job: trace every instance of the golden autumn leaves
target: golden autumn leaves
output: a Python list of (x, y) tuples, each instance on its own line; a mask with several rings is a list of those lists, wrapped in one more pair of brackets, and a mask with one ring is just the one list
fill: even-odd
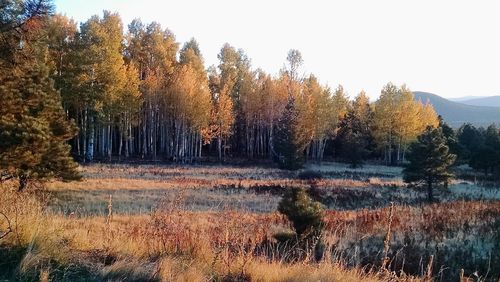
[(206, 69), (198, 44), (193, 38), (180, 48), (173, 33), (154, 22), (146, 25), (139, 20), (131, 21), (125, 34), (120, 15), (105, 11), (102, 17), (94, 16), (77, 28), (75, 23), (64, 16), (56, 15), (48, 19), (45, 42), (39, 42), (48, 50), (45, 59), (63, 99), (63, 105), (69, 117), (75, 120), (80, 130), (73, 144), (74, 153), (82, 158), (92, 159), (95, 154), (97, 158), (127, 157), (134, 156), (151, 159), (159, 158), (185, 162), (190, 162), (201, 158), (202, 150), (216, 151), (220, 160), (226, 153), (253, 158), (270, 158), (273, 154), (273, 141), (276, 127), (289, 98), (293, 96), (298, 114), (295, 136), (308, 159), (323, 159), (328, 141), (336, 137), (340, 122), (352, 107), (365, 127), (373, 131), (379, 149), (386, 152), (388, 159), (397, 151), (395, 159), (403, 159), (406, 146), (427, 125), (436, 125), (436, 115), (430, 106), (414, 101), (411, 92), (405, 87), (398, 88), (390, 84), (385, 87), (379, 100), (371, 104), (363, 92), (352, 103), (341, 85), (334, 89), (320, 83), (314, 75), (300, 75), (301, 56), (299, 51), (291, 50), (287, 59), (289, 65), (273, 76), (251, 66), (250, 60), (243, 51), (226, 44), (220, 49), (218, 65)]

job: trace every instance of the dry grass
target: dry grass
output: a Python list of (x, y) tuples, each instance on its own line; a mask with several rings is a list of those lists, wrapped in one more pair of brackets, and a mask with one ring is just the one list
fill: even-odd
[[(289, 223), (275, 212), (251, 212), (247, 207), (236, 209), (226, 206), (216, 210), (197, 211), (189, 207), (190, 193), (196, 193), (207, 199), (220, 191), (231, 201), (251, 194), (252, 200), (264, 202), (280, 198), (269, 194), (241, 193), (219, 188), (225, 185), (247, 190), (254, 185), (310, 185), (310, 182), (286, 178), (281, 171), (261, 169), (266, 179), (259, 179), (254, 174), (261, 171), (256, 168), (219, 168), (195, 167), (193, 171), (181, 168), (159, 167), (157, 174), (163, 175), (157, 179), (141, 179), (141, 174), (156, 171), (154, 167), (131, 168), (129, 178), (123, 178), (122, 173), (127, 173), (126, 167), (91, 166), (84, 168), (86, 174), (100, 174), (101, 178), (89, 178), (79, 183), (51, 183), (49, 191), (65, 193), (70, 204), (72, 195), (82, 195), (82, 203), (91, 201), (105, 211), (107, 194), (141, 190), (153, 192), (171, 190), (176, 192), (168, 197), (150, 196), (159, 202), (151, 213), (114, 213), (108, 225), (104, 211), (101, 215), (66, 213), (55, 213), (45, 207), (48, 201), (45, 193), (16, 193), (7, 182), (1, 185), (0, 208), (13, 222), (14, 232), (0, 242), (0, 250), (11, 253), (9, 269), (0, 279), (16, 278), (23, 280), (37, 279), (44, 280), (132, 281), (231, 281), (239, 279), (243, 281), (399, 281), (426, 280), (426, 268), (430, 253), (435, 255), (433, 276), (445, 280), (451, 280), (459, 274), (457, 267), (465, 267), (465, 277), (478, 269), (481, 276), (486, 274), (485, 258), (498, 248), (495, 242), (499, 236), (500, 201), (454, 201), (430, 205), (395, 205), (389, 254), (391, 261), (387, 272), (378, 272), (378, 266), (387, 228), (388, 208), (328, 211), (325, 216), (326, 230), (324, 236), (326, 255), (318, 262), (311, 258), (301, 261), (291, 260), (277, 249), (272, 235), (289, 228)], [(383, 178), (362, 180), (328, 178), (316, 182), (319, 193), (348, 201), (357, 201), (356, 195), (342, 198), (348, 188), (353, 191), (374, 191), (382, 197), (392, 197), (402, 189), (394, 186), (394, 179)], [(119, 208), (121, 199), (114, 197), (113, 209)], [(203, 180), (204, 175), (217, 173), (221, 173), (211, 179)], [(450, 269), (439, 273), (441, 264), (446, 264)], [(499, 274), (491, 267), (489, 279)], [(462, 249), (464, 257), (453, 257)], [(474, 258), (475, 264), (470, 265), (467, 256)], [(401, 269), (420, 277), (409, 277)], [(459, 244), (461, 240), (470, 240), (468, 245)], [(87, 196), (102, 191), (96, 198)], [(5, 268), (0, 257), (0, 271)], [(457, 265), (448, 265), (453, 258)], [(164, 175), (172, 173), (172, 179)], [(402, 266), (402, 258), (407, 258)]]
[[(157, 206), (158, 202), (167, 197), (174, 197), (178, 194), (183, 194), (186, 199), (186, 207), (191, 210), (202, 211), (233, 209), (254, 212), (275, 212), (283, 188), (292, 186), (297, 187), (310, 187), (311, 180), (301, 180), (296, 178), (296, 173), (285, 172), (274, 169), (266, 169), (255, 167), (243, 168), (220, 166), (213, 167), (209, 166), (180, 167), (162, 166), (138, 166), (132, 167), (120, 165), (94, 165), (82, 167), (82, 172), (86, 177), (83, 181), (75, 183), (51, 182), (46, 186), (54, 196), (49, 204), (52, 211), (65, 214), (90, 215), (101, 215), (106, 212), (103, 204), (111, 193), (115, 200), (115, 212), (126, 214), (148, 214)], [(385, 205), (384, 201), (378, 201), (382, 194), (393, 193), (397, 187), (404, 186), (399, 179), (385, 179), (369, 177), (362, 179), (328, 177), (314, 181), (315, 188), (322, 190), (325, 204), (334, 208), (349, 209), (344, 203), (355, 203), (352, 198), (369, 200), (363, 205), (373, 205), (373, 198), (379, 202), (374, 206)], [(402, 197), (415, 198), (412, 191), (399, 189)], [(380, 189), (377, 195), (372, 195), (374, 188)], [(338, 193), (347, 189), (351, 191), (348, 193)]]
[[(483, 225), (494, 222), (500, 214), (500, 202), (496, 201), (490, 202), (475, 201), (471, 202), (467, 201), (460, 201), (437, 204), (433, 204), (420, 207), (404, 206), (394, 206), (394, 218), (392, 224), (392, 229), (396, 231), (403, 231), (412, 228), (416, 228), (420, 230), (425, 230), (427, 234), (431, 235), (442, 231), (447, 228), (449, 229), (454, 228), (462, 229), (464, 225), (472, 226), (477, 225)], [(355, 226), (364, 234), (373, 234), (386, 228), (384, 220), (389, 217), (389, 207), (373, 210), (366, 209), (355, 211), (327, 211), (325, 217), (326, 225), (330, 228), (334, 228), (340, 225)]]
[[(3, 186), (2, 202), (8, 200), (15, 204), (8, 208), (2, 207), (4, 212), (12, 219), (16, 232), (1, 242), (2, 246), (22, 246), (23, 253), (15, 276), (27, 279), (34, 277), (41, 279), (53, 279), (73, 273), (85, 273), (90, 280), (107, 280), (176, 281), (203, 281), (226, 278), (243, 278), (258, 281), (376, 281), (379, 280), (358, 270), (347, 270), (339, 265), (328, 262), (299, 264), (289, 264), (257, 255), (254, 251), (265, 238), (270, 237), (276, 226), (285, 224), (283, 218), (276, 214), (254, 214), (229, 211), (221, 213), (215, 212), (196, 213), (179, 210), (174, 202), (164, 206), (167, 208), (148, 216), (144, 215), (128, 216), (114, 215), (108, 226), (105, 217), (78, 217), (54, 215), (43, 211), (43, 204), (35, 200), (33, 195), (19, 194)], [(86, 270), (74, 270), (75, 266)]]
[[(47, 188), (50, 190), (65, 190), (72, 191), (83, 190), (87, 191), (98, 190), (106, 190), (110, 191), (123, 190), (146, 190), (169, 189), (204, 189), (217, 186), (234, 186), (242, 188), (248, 188), (254, 186), (297, 186), (308, 187), (311, 181), (285, 178), (283, 179), (270, 179), (266, 180), (258, 179), (202, 179), (182, 177), (173, 177), (162, 179), (153, 180), (145, 179), (123, 178), (91, 179), (86, 179), (80, 182), (75, 183), (55, 182), (49, 183)], [(336, 187), (365, 188), (376, 186), (380, 187), (387, 186), (391, 187), (396, 186), (404, 186), (401, 180), (382, 180), (378, 178), (370, 178), (366, 181), (347, 179), (323, 179), (315, 181), (318, 187)]]

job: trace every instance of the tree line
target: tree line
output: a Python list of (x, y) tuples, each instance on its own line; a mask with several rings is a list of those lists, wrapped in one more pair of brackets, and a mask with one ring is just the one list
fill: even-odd
[(476, 127), (471, 124), (466, 123), (455, 131), (448, 129), (447, 138), (450, 140), (449, 145), (452, 152), (458, 156), (458, 164), (467, 164), (472, 168), (485, 174), (483, 175), (488, 178), (497, 178), (500, 174), (500, 131), (495, 124), (492, 124), (486, 128), (482, 127)]
[(0, 122), (0, 151), (1, 179), (18, 178), (23, 188), (31, 178), (57, 177), (63, 179), (77, 178), (76, 165), (68, 153), (80, 162), (124, 160), (128, 159), (167, 160), (186, 163), (198, 161), (207, 156), (223, 160), (228, 158), (273, 159), (286, 168), (298, 168), (306, 160), (322, 161), (325, 157), (349, 160), (356, 166), (369, 158), (377, 158), (388, 164), (403, 163), (409, 145), (428, 125), (438, 126), (438, 118), (431, 105), (414, 101), (412, 92), (405, 86), (385, 85), (378, 100), (370, 103), (367, 94), (361, 91), (351, 102), (341, 85), (333, 89), (320, 83), (316, 76), (301, 74), (302, 56), (298, 50), (289, 50), (283, 69), (274, 76), (252, 67), (251, 61), (243, 50), (224, 43), (218, 55), (219, 65), (206, 68), (198, 43), (193, 39), (181, 45), (176, 41), (173, 33), (156, 23), (145, 24), (136, 18), (125, 30), (119, 15), (105, 11), (102, 16), (94, 16), (79, 25), (65, 16), (54, 14), (52, 2), (47, 0), (8, 1), (2, 2), (5, 13), (0, 13), (0, 72), (2, 99)]
[(333, 89), (320, 83), (313, 74), (301, 74), (302, 56), (298, 50), (290, 50), (283, 68), (276, 76), (254, 68), (243, 50), (224, 44), (218, 55), (219, 65), (206, 68), (198, 43), (193, 39), (180, 46), (172, 32), (156, 23), (144, 24), (138, 19), (129, 24), (125, 32), (119, 15), (105, 11), (102, 16), (94, 16), (79, 25), (65, 16), (54, 14), (52, 2), (48, 0), (2, 1), (4, 13), (0, 13), (0, 72), (2, 103), (0, 110), (0, 181), (12, 178), (18, 178), (22, 190), (29, 180), (54, 177), (69, 180), (77, 178), (76, 165), (70, 155), (81, 162), (126, 159), (169, 160), (176, 162), (193, 162), (209, 156), (222, 160), (233, 157), (262, 160), (271, 158), (284, 168), (297, 169), (307, 160), (318, 161), (333, 157), (359, 167), (367, 159), (376, 159), (390, 165), (407, 163), (408, 149), (428, 127), (439, 128), (446, 139), (451, 154), (457, 155), (457, 164), (466, 164), (489, 175), (497, 174), (500, 169), (500, 133), (494, 125), (485, 129), (466, 124), (456, 131), (447, 126), (436, 114), (431, 105), (415, 101), (412, 92), (404, 85), (385, 84), (377, 101), (371, 102), (363, 90), (351, 101), (341, 85)]
[(414, 101), (411, 91), (405, 86), (398, 87), (390, 83), (382, 89), (380, 98), (371, 104), (365, 93), (360, 93), (352, 103), (341, 85), (334, 89), (320, 83), (314, 75), (304, 75), (300, 73), (302, 57), (298, 50), (290, 50), (285, 66), (277, 75), (270, 75), (259, 69), (252, 69), (251, 61), (241, 49), (225, 44), (218, 55), (219, 64), (206, 69), (198, 43), (193, 39), (180, 46), (172, 32), (156, 23), (145, 24), (137, 19), (131, 22), (125, 31), (119, 15), (105, 11), (102, 16), (93, 16), (78, 27), (75, 22), (62, 15), (49, 16), (38, 43), (45, 51), (43, 60), (50, 70), (50, 75), (61, 94), (63, 106), (67, 116), (75, 122), (79, 130), (71, 142), (72, 152), (80, 161), (107, 160), (133, 158), (187, 162), (199, 161), (203, 155), (215, 156), (220, 160), (231, 157), (239, 157), (253, 159), (279, 158), (283, 154), (276, 150), (276, 140), (283, 114), (292, 100), (297, 122), (293, 124), (294, 140), (304, 159), (321, 161), (326, 155), (340, 157), (356, 143), (356, 148), (361, 147), (359, 155), (363, 157), (368, 149), (389, 164), (403, 162), (407, 145), (428, 125), (437, 125), (437, 117), (431, 106)]
[[(464, 124), (459, 129), (455, 130), (450, 127), (439, 117), (439, 126), (436, 128), (430, 126), (412, 142), (409, 148), (408, 161), (404, 166), (403, 174), (403, 178), (405, 182), (413, 184), (423, 184), (427, 185), (428, 201), (433, 202), (433, 186), (437, 184), (443, 184), (446, 188), (450, 180), (455, 176), (453, 167), (466, 165), (475, 170), (484, 174), (481, 180), (492, 181), (498, 181), (500, 174), (500, 131), (494, 123), (486, 128), (481, 127), (477, 128), (469, 123)], [(460, 177), (465, 178), (472, 175), (461, 173)], [(478, 175), (472, 174), (475, 181)]]

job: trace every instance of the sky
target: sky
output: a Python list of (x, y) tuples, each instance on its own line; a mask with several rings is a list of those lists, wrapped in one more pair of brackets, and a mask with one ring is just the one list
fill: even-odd
[(464, 1), (460, 0), (345, 0), (339, 1), (301, 0), (255, 0), (251, 1), (229, 0), (184, 0), (170, 1), (148, 0), (55, 0), (56, 10), (81, 23), (96, 14), (101, 15), (104, 9), (121, 14), (125, 28), (134, 18), (140, 18), (144, 24), (155, 21), (174, 32), (178, 42), (183, 43), (193, 37), (198, 41), (207, 66), (218, 64), (217, 55), (224, 43), (243, 49), (251, 60), (253, 68), (260, 68), (271, 74), (277, 74), (284, 65), (289, 49), (299, 49), (305, 62), (301, 68), (304, 75), (312, 73), (323, 83), (335, 88), (340, 83), (352, 97), (364, 89), (373, 100), (379, 95), (382, 87), (389, 82), (399, 85), (405, 83), (411, 90), (431, 92), (447, 98), (467, 96), (485, 96), (500, 95), (500, 2), (491, 0)]

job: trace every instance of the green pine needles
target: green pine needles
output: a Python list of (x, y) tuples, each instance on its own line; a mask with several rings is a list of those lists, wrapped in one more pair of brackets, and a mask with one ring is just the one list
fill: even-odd
[(411, 144), (409, 150), (407, 157), (408, 163), (403, 171), (404, 177), (404, 181), (408, 183), (427, 184), (428, 201), (433, 202), (433, 185), (442, 183), (447, 184), (449, 180), (454, 176), (449, 169), (454, 163), (456, 159), (456, 155), (449, 153), (449, 149), (447, 145), (447, 141), (442, 132), (441, 128), (434, 128), (429, 126), (422, 134), (418, 136), (417, 141)]
[(296, 170), (302, 168), (304, 161), (304, 149), (306, 145), (298, 137), (297, 129), (299, 112), (296, 108), (294, 98), (290, 97), (282, 115), (278, 122), (275, 139), (275, 146), (278, 156), (278, 161), (280, 168), (291, 170)]
[(17, 70), (7, 75), (0, 74), (0, 92), (2, 96), (2, 107), (0, 107), (0, 169), (2, 180), (13, 178), (19, 179), (19, 190), (23, 190), (32, 181), (38, 181), (51, 178), (55, 178), (63, 180), (75, 180), (80, 178), (76, 164), (70, 154), (70, 147), (67, 143), (77, 132), (73, 123), (68, 121), (62, 107), (59, 93), (54, 89), (53, 84), (46, 71), (42, 70), (27, 71)]

